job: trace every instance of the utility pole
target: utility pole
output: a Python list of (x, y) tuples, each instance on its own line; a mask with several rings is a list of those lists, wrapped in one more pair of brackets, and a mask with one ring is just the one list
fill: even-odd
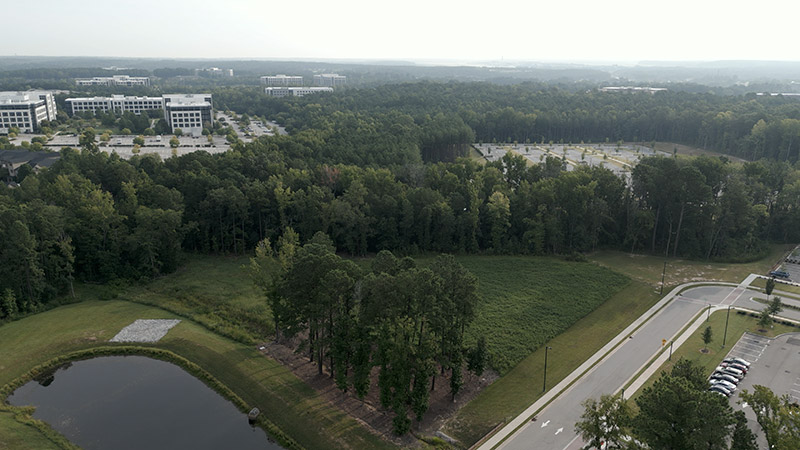
[(729, 313), (730, 315), (731, 306), (728, 306), (727, 311), (726, 318), (725, 329), (724, 333), (722, 346), (723, 348), (725, 347), (727, 331), (728, 327)]

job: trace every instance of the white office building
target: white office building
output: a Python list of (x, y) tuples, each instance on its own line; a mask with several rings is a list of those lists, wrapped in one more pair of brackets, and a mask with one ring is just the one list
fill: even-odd
[(77, 86), (150, 86), (150, 81), (149, 77), (133, 77), (126, 75), (115, 75), (111, 77), (95, 77), (87, 79), (76, 79), (75, 81)]
[(314, 76), (314, 86), (324, 86), (331, 87), (344, 86), (346, 83), (346, 76), (335, 74), (319, 74)]
[(67, 107), (67, 111), (70, 115), (83, 112), (90, 112), (94, 113), (99, 110), (105, 112), (121, 113), (130, 111), (138, 115), (143, 111), (149, 111), (163, 109), (163, 101), (162, 97), (142, 97), (132, 96), (114, 95), (109, 97), (69, 98), (65, 100)]
[(211, 94), (172, 94), (163, 96), (164, 102), (164, 114), (167, 121), (173, 132), (177, 129), (181, 129), (184, 134), (190, 134), (196, 136), (202, 135), (202, 131), (204, 124), (212, 125), (213, 121), (212, 110), (213, 106)]
[(33, 132), (43, 121), (56, 120), (56, 108), (52, 93), (45, 91), (27, 91), (25, 92), (0, 92), (0, 133), (7, 134), (12, 127), (16, 127), (22, 132)]
[(301, 97), (305, 95), (323, 92), (332, 92), (334, 88), (328, 87), (290, 87), (286, 88), (274, 87), (268, 87), (264, 89), (266, 94), (273, 97), (281, 97), (294, 96)]
[(265, 76), (260, 77), (262, 84), (273, 87), (298, 87), (303, 86), (303, 76), (289, 76), (281, 74), (277, 75)]

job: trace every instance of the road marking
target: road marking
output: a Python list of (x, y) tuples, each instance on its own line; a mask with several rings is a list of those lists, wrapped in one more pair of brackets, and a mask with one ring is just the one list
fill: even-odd
[(555, 433), (555, 435), (557, 435), (563, 431), (563, 427), (561, 428), (559, 428)]
[(576, 436), (561, 450), (567, 450), (568, 448), (572, 446), (572, 444), (581, 436)]
[(542, 422), (541, 428), (543, 428), (547, 426), (550, 422), (550, 420), (547, 421), (543, 423)]
[[(731, 305), (737, 301), (741, 295), (745, 292), (745, 288), (736, 287), (726, 296), (720, 304), (721, 305)], [(741, 290), (734, 300), (730, 303), (726, 303), (729, 297), (731, 297), (737, 290)]]

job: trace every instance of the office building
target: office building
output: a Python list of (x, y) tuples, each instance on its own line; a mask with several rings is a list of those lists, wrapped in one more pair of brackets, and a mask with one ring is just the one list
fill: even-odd
[(647, 93), (652, 95), (658, 92), (663, 92), (668, 90), (665, 88), (643, 87), (627, 86), (610, 86), (598, 89), (602, 92), (611, 93)]
[(115, 75), (111, 77), (95, 77), (88, 79), (76, 79), (76, 85), (81, 86), (150, 86), (150, 81), (149, 77), (133, 77), (126, 75)]
[(119, 113), (132, 112), (138, 115), (143, 111), (149, 111), (163, 109), (165, 119), (173, 131), (180, 128), (183, 133), (200, 136), (204, 125), (213, 123), (211, 94), (167, 94), (160, 97), (142, 97), (115, 95), (110, 97), (70, 98), (65, 100), (69, 114), (98, 111)]
[(195, 74), (199, 76), (220, 77), (233, 77), (234, 75), (233, 69), (223, 69), (215, 67), (210, 67), (212, 68), (195, 69)]
[(202, 135), (202, 130), (205, 123), (209, 125), (213, 123), (212, 110), (213, 107), (211, 94), (171, 94), (163, 96), (164, 102), (164, 110), (165, 118), (173, 132), (179, 128), (185, 134), (190, 134), (196, 136)]
[(264, 76), (260, 77), (262, 84), (273, 87), (298, 87), (303, 86), (303, 76), (289, 76), (281, 74), (270, 76)]
[(266, 94), (273, 97), (281, 97), (294, 96), (301, 97), (310, 94), (324, 92), (332, 92), (334, 88), (328, 87), (290, 87), (286, 88), (274, 87), (268, 87), (264, 89)]
[(0, 133), (7, 134), (12, 127), (16, 127), (22, 132), (32, 132), (39, 127), (42, 121), (56, 120), (56, 108), (52, 93), (45, 91), (27, 91), (25, 92), (0, 92)]
[(314, 76), (314, 86), (324, 86), (331, 87), (344, 86), (346, 83), (346, 76), (342, 76), (337, 74), (319, 74)]
[(110, 97), (71, 98), (65, 99), (68, 114), (72, 115), (76, 113), (85, 112), (89, 111), (94, 113), (98, 110), (105, 112), (121, 113), (130, 111), (138, 115), (143, 111), (149, 111), (163, 109), (163, 101), (162, 97), (140, 97), (132, 96), (114, 95)]

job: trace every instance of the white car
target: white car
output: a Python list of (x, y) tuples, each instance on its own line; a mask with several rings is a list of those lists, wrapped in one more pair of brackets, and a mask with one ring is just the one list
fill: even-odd
[(726, 380), (719, 379), (717, 380), (710, 380), (710, 386), (719, 385), (723, 386), (727, 389), (732, 392), (736, 390), (736, 385)]

